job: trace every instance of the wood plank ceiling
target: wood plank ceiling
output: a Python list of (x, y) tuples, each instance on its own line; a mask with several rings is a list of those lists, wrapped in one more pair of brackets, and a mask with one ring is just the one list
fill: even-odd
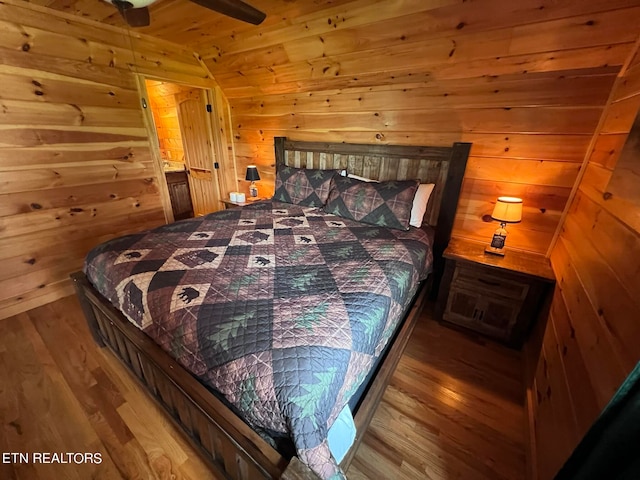
[[(616, 77), (640, 33), (640, 0), (325, 0), (254, 0), (250, 3), (268, 13), (266, 21), (258, 27), (230, 19), (185, 0), (161, 0), (150, 7), (152, 24), (137, 31), (185, 46), (199, 54), (229, 100), (232, 109), (237, 171), (241, 179), (246, 164), (257, 163), (261, 171), (263, 195), (271, 194), (274, 180), (272, 137), (281, 134), (295, 139), (424, 145), (468, 141), (474, 143), (455, 225), (455, 234), (485, 241), (496, 227), (488, 217), (498, 194), (523, 196), (525, 205), (524, 222), (512, 229), (509, 245), (543, 254), (547, 251)], [(123, 21), (109, 4), (92, 0), (37, 0), (39, 4), (119, 26)]]

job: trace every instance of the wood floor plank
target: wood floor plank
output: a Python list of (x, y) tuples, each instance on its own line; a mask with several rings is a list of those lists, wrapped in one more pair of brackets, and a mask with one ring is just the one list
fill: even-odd
[(470, 386), (494, 393), (511, 404), (519, 404), (524, 402), (521, 368), (521, 361), (519, 353), (479, 336), (459, 336), (456, 331), (438, 324), (425, 322), (417, 326), (414, 341), (409, 344), (405, 355), (442, 374)]
[[(94, 451), (102, 453), (103, 462), (99, 465), (62, 465), (0, 464), (0, 479), (33, 480), (53, 478), (116, 480), (133, 479), (217, 480), (215, 476), (182, 435), (140, 387), (136, 380), (108, 350), (97, 348), (88, 331), (79, 305), (75, 297), (68, 297), (0, 322), (0, 450), (11, 452), (51, 452)], [(446, 328), (431, 319), (428, 311), (418, 324), (347, 474), (349, 480), (412, 479), (450, 480), (516, 480), (524, 478), (524, 415), (521, 360), (519, 353), (488, 341)]]
[(482, 459), (482, 463), (476, 463), (475, 467), (496, 479), (513, 480), (519, 478), (520, 467), (524, 464), (523, 453), (503, 442), (496, 435), (490, 436), (467, 418), (457, 415), (453, 411), (438, 403), (424, 403), (411, 398), (402, 392), (389, 387), (385, 393), (385, 401), (381, 403), (372, 422), (372, 428), (379, 428), (383, 431), (388, 430), (387, 435), (392, 438), (397, 435), (401, 435), (411, 440), (403, 447), (403, 454), (411, 455), (422, 449), (423, 439), (440, 444), (447, 450), (461, 452), (460, 459)]
[[(358, 449), (358, 453), (353, 462), (363, 474), (362, 478), (369, 479), (378, 479), (382, 478), (387, 479), (408, 480), (412, 477), (408, 477), (400, 470), (401, 462), (399, 465), (394, 461), (390, 461), (388, 458), (380, 456), (378, 450), (373, 448), (368, 443), (363, 442)], [(349, 471), (346, 476), (349, 478)]]
[[(27, 315), (21, 313), (13, 324), (14, 331), (13, 342), (8, 346), (9, 368), (16, 370), (14, 378), (19, 400), (19, 415), (14, 424), (18, 435), (8, 439), (9, 447), (14, 451), (32, 454), (38, 452), (85, 452), (88, 446), (94, 444), (96, 439), (74, 396)], [(32, 463), (19, 465), (17, 470), (18, 478), (33, 478), (24, 474), (23, 467), (33, 466), (37, 478), (66, 478), (70, 480), (87, 478), (92, 466), (69, 463)], [(12, 445), (19, 437), (21, 441), (26, 441), (27, 448), (14, 449)], [(64, 451), (52, 447), (65, 444)]]
[[(445, 478), (446, 468), (437, 452), (429, 448), (424, 440), (425, 436), (420, 436), (416, 430), (419, 426), (412, 419), (404, 418), (395, 410), (391, 415), (393, 420), (388, 422), (385, 413), (379, 410), (377, 416), (373, 421), (365, 438), (365, 442), (368, 446), (375, 437), (379, 449), (387, 448), (391, 442), (397, 449), (396, 461), (401, 472), (409, 470), (420, 472), (417, 477), (438, 478)], [(380, 407), (388, 412), (393, 411), (393, 407), (383, 401)], [(438, 436), (438, 432), (429, 430), (428, 435)], [(401, 428), (408, 425), (409, 429)], [(392, 424), (394, 428), (389, 428)], [(411, 478), (416, 478), (415, 474)]]
[(405, 362), (399, 365), (392, 380), (391, 385), (401, 390), (412, 392), (420, 398), (441, 403), (459, 411), (470, 419), (496, 431), (498, 435), (503, 436), (513, 443), (522, 444), (523, 440), (523, 432), (521, 427), (522, 409), (516, 406), (501, 401), (495, 396), (479, 395), (460, 388), (453, 382), (440, 383), (430, 370), (426, 368), (415, 370), (408, 367)]
[[(15, 338), (13, 331), (6, 322), (0, 322), (0, 337), (2, 341), (0, 348), (0, 420), (2, 424), (0, 431), (0, 451), (5, 452), (14, 452), (16, 443), (20, 441), (22, 433), (22, 426), (18, 423), (19, 413), (18, 387), (15, 381), (15, 377), (10, 374), (11, 352), (9, 348)], [(10, 480), (18, 479), (16, 466), (2, 462), (0, 466), (0, 478)], [(33, 465), (25, 466), (29, 471), (24, 473), (33, 475), (25, 478), (38, 478)]]
[[(388, 453), (396, 462), (390, 462), (381, 454), (382, 467), (378, 467), (378, 461), (371, 455), (362, 458), (363, 446), (358, 452), (348, 474), (354, 473), (355, 478), (379, 479), (378, 471), (384, 471), (388, 478), (452, 479), (507, 480), (524, 478), (524, 420), (521, 353), (480, 338), (466, 335), (442, 326), (427, 318), (418, 324), (362, 442), (366, 448)], [(391, 473), (391, 465), (400, 463), (400, 467)]]

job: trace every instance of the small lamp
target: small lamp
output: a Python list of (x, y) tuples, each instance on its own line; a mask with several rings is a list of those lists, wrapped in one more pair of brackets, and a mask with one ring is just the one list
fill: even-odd
[(485, 247), (485, 252), (496, 255), (504, 256), (504, 249), (507, 233), (505, 227), (507, 223), (517, 223), (521, 221), (522, 217), (522, 199), (514, 197), (499, 197), (496, 202), (491, 218), (500, 222), (500, 227), (495, 231), (490, 246)]
[(249, 192), (251, 197), (257, 197), (258, 193), (257, 187), (254, 181), (260, 180), (259, 173), (255, 165), (250, 165), (247, 167), (245, 180), (252, 181), (249, 188)]

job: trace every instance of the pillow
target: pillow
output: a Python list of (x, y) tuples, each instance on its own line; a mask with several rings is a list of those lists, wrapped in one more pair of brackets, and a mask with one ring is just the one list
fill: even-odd
[(349, 173), (347, 176), (354, 179), (366, 182), (372, 182), (379, 183), (379, 181), (377, 180), (372, 179), (364, 177)]
[(422, 224), (424, 216), (430, 196), (434, 190), (435, 184), (420, 184), (416, 192), (413, 202), (409, 225), (420, 228)]
[[(434, 190), (435, 184), (420, 184), (416, 192), (413, 202), (409, 225), (419, 228), (421, 227), (430, 196)], [(378, 183), (378, 180), (371, 179), (353, 174), (349, 173), (347, 177), (367, 182), (373, 182)]]
[(331, 181), (331, 189), (324, 210), (328, 213), (370, 224), (404, 230), (408, 230), (411, 210), (415, 193), (418, 187), (418, 180), (374, 182), (366, 182), (347, 177), (336, 176)]
[(314, 207), (322, 207), (326, 202), (330, 191), (331, 179), (340, 172), (337, 170), (301, 169), (282, 165), (277, 171), (275, 190), (273, 199), (282, 202)]

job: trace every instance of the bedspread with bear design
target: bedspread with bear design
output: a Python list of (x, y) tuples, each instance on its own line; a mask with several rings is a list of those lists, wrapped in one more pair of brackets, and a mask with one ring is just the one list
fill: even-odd
[(322, 478), (343, 478), (343, 474), (332, 457), (327, 444), (327, 430), (362, 382), (394, 332), (420, 281), (426, 278), (432, 263), (431, 236), (421, 229), (395, 230), (360, 223), (325, 213), (320, 209), (276, 202), (258, 202), (252, 205), (221, 211), (104, 242), (89, 253), (83, 269), (92, 285), (127, 317), (204, 384), (220, 393), (252, 427), (290, 436), (300, 459)]

